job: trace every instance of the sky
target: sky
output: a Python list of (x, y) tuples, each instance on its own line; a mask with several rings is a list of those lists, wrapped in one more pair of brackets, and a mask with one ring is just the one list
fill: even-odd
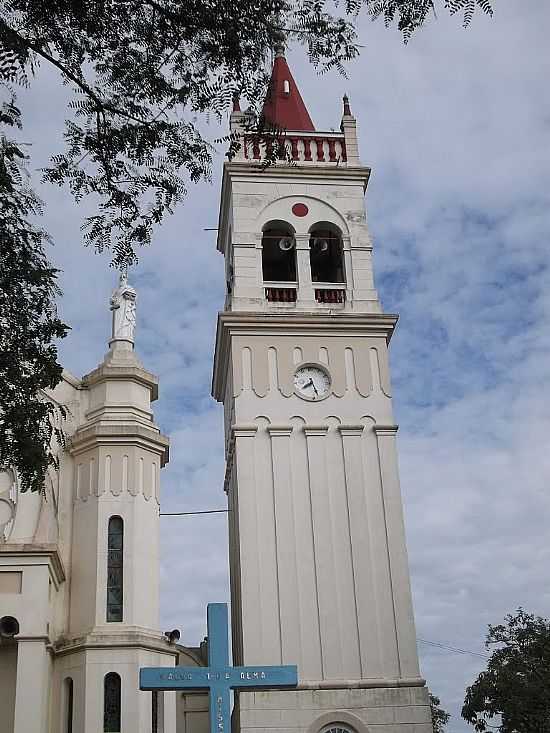
[[(358, 123), (361, 159), (373, 170), (366, 201), (374, 249), (375, 279), (385, 312), (401, 314), (390, 352), (395, 410), (400, 427), (398, 445), (413, 593), (422, 672), (452, 717), (447, 733), (471, 730), (459, 717), (465, 689), (482, 668), (487, 623), (497, 623), (520, 606), (534, 613), (550, 617), (550, 450), (550, 284), (549, 280), (550, 182), (550, 51), (547, 43), (550, 9), (546, 0), (494, 0), (494, 19), (477, 14), (467, 31), (442, 11), (404, 46), (397, 32), (366, 20), (360, 22), (361, 57), (348, 67), (349, 77), (316, 75), (301, 49), (292, 49), (287, 57), (317, 129), (339, 127), (342, 94), (347, 91)], [(215, 249), (215, 233), (204, 230), (217, 225), (222, 149), (210, 184), (191, 185), (187, 200), (157, 233), (153, 247), (143, 251), (130, 279), (138, 291), (137, 352), (147, 368), (160, 376), (160, 397), (155, 406), (156, 420), (171, 441), (171, 461), (162, 474), (162, 512), (225, 508), (222, 414), (209, 395), (216, 315), (224, 302), (223, 258)], [(108, 258), (83, 247), (80, 226), (89, 204), (75, 205), (66, 190), (38, 185), (46, 207), (43, 224), (55, 241), (50, 258), (62, 270), (60, 312), (73, 331), (60, 345), (62, 363), (77, 376), (91, 371), (103, 357), (110, 329), (109, 296), (116, 279)], [(161, 517), (162, 567), (162, 628), (180, 627), (184, 644), (197, 645), (206, 633), (206, 602), (229, 600), (226, 516)], [(34, 170), (61, 147), (66, 94), (55, 74), (43, 70), (21, 99)], [(454, 653), (425, 641), (461, 648), (473, 654)]]

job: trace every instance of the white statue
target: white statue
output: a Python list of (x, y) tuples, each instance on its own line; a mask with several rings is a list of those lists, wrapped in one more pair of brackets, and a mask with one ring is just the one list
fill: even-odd
[(125, 340), (134, 343), (134, 336), (136, 321), (136, 305), (137, 295), (136, 290), (128, 284), (127, 271), (125, 270), (121, 272), (118, 287), (114, 290), (110, 300), (110, 308), (113, 313), (112, 320), (112, 340)]

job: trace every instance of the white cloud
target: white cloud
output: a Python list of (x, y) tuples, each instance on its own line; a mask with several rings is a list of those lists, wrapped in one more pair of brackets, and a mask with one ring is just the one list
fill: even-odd
[[(422, 638), (480, 652), (486, 627), (519, 606), (550, 616), (550, 545), (548, 541), (550, 458), (546, 443), (550, 428), (548, 241), (550, 173), (550, 99), (547, 93), (550, 64), (546, 35), (550, 11), (545, 0), (494, 2), (497, 12), (493, 21), (478, 14), (469, 30), (442, 14), (404, 47), (396, 33), (364, 21), (360, 31), (365, 51), (351, 69), (351, 78), (316, 77), (298, 52), (292, 54), (292, 69), (315, 121), (321, 129), (339, 124), (341, 94), (347, 90), (360, 127), (362, 160), (374, 168), (367, 199), (370, 226), (374, 237), (377, 282), (386, 311), (402, 314), (391, 351), (396, 410), (401, 426), (399, 448), (418, 635)], [(217, 225), (220, 159), (215, 186), (192, 187), (188, 201), (160, 231), (152, 248), (144, 252), (134, 279), (139, 289), (138, 348), (147, 367), (160, 375), (159, 424), (171, 434), (171, 463), (163, 473), (163, 510), (224, 508), (222, 415), (208, 398), (216, 312), (223, 302), (222, 259), (216, 251), (213, 233), (202, 230)], [(55, 237), (54, 261), (64, 270), (62, 312), (74, 329), (61, 350), (67, 367), (78, 374), (91, 370), (103, 355), (109, 328), (107, 302), (114, 278), (106, 259), (80, 247), (81, 212), (62, 191), (42, 189), (48, 205), (45, 225)], [(197, 644), (204, 634), (206, 601), (227, 599), (226, 516), (220, 515), (162, 519), (162, 625), (183, 627), (183, 640)], [(449, 733), (470, 730), (458, 717), (465, 686), (474, 679), (484, 660), (420, 644), (423, 672), (453, 716)], [(64, 113), (52, 76), (46, 75), (28, 97), (26, 135), (35, 142), (35, 158), (42, 165)]]

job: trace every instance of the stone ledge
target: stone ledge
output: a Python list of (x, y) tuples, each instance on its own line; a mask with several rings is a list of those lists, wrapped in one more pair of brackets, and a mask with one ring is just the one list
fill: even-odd
[(145, 386), (151, 390), (151, 400), (152, 402), (158, 399), (158, 377), (144, 369), (141, 365), (129, 363), (103, 363), (91, 372), (83, 376), (81, 382), (82, 388), (87, 388), (105, 381), (114, 380), (134, 381)]
[(340, 723), (349, 726), (358, 733), (433, 733), (427, 687), (419, 687), (400, 687), (371, 689), (274, 691), (240, 692), (238, 696), (238, 711), (242, 733), (292, 733), (318, 733), (328, 725)]
[(33, 558), (38, 561), (42, 557), (46, 562), (32, 562), (17, 563), (22, 565), (45, 564), (47, 563), (50, 567), (57, 586), (66, 580), (66, 575), (63, 563), (61, 559), (57, 545), (53, 543), (0, 543), (0, 564), (3, 564), (4, 557), (9, 556), (20, 559)]
[(397, 707), (424, 706), (428, 704), (428, 695), (427, 686), (415, 686), (375, 687), (349, 687), (337, 689), (306, 689), (271, 691), (267, 692), (263, 691), (249, 692), (241, 691), (239, 695), (242, 710), (255, 708), (288, 709), (306, 709), (317, 710), (329, 708), (335, 709), (378, 708), (389, 706)]
[(244, 333), (250, 336), (281, 335), (324, 335), (328, 332), (335, 337), (343, 336), (347, 338), (351, 334), (355, 336), (376, 337), (384, 338), (386, 343), (390, 342), (399, 317), (393, 314), (344, 312), (331, 315), (323, 315), (317, 312), (274, 313), (237, 311), (223, 311), (218, 313), (211, 395), (218, 401), (223, 401), (231, 341), (234, 336)]
[(72, 436), (68, 443), (68, 450), (74, 456), (89, 449), (97, 444), (127, 443), (134, 443), (150, 449), (153, 445), (161, 457), (161, 468), (169, 462), (169, 439), (165, 436), (155, 427), (148, 427), (138, 424), (123, 425), (113, 422), (113, 424), (98, 424), (82, 427)]
[(195, 653), (185, 648), (169, 644), (163, 636), (139, 627), (129, 626), (125, 628), (113, 630), (107, 629), (96, 630), (80, 636), (66, 637), (59, 638), (53, 645), (54, 655), (59, 656), (93, 649), (116, 648), (136, 648), (159, 652), (173, 656), (176, 662), (178, 656), (182, 651), (195, 660)]

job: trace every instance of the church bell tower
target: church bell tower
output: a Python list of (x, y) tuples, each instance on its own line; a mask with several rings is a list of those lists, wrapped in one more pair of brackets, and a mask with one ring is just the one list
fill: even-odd
[(298, 664), (299, 688), (291, 691), (239, 692), (235, 700), (234, 730), (313, 733), (430, 733), (432, 729), (427, 689), (419, 671), (397, 462), (387, 350), (398, 316), (383, 313), (373, 281), (371, 242), (363, 199), (371, 170), (360, 163), (355, 120), (345, 97), (340, 131), (318, 132), (313, 125), (281, 49), (277, 50), (264, 117), (284, 132), (285, 160), (263, 168), (261, 146), (246, 130), (244, 114), (236, 107), (231, 116), (231, 131), (242, 136), (240, 153), (224, 165), (218, 243), (226, 262), (227, 297), (224, 311), (219, 314), (213, 380), (213, 396), (225, 406), (226, 488), (229, 507), (233, 656), (235, 665)]

